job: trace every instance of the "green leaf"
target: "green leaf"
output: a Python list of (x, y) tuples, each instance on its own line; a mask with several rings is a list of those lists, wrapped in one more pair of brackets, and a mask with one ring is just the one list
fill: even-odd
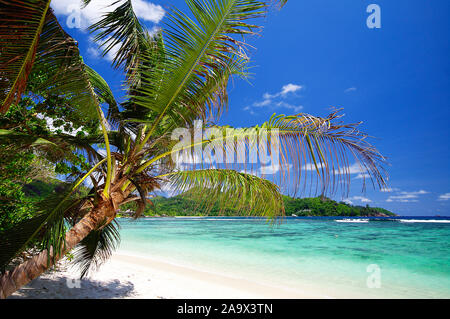
[(224, 207), (232, 207), (248, 214), (255, 215), (264, 216), (272, 219), (276, 217), (284, 214), (284, 204), (278, 186), (268, 180), (249, 174), (237, 172), (233, 170), (223, 169), (202, 169), (177, 172), (167, 174), (171, 188), (176, 192), (186, 193), (189, 198), (201, 203), (201, 207), (196, 208), (206, 211), (212, 209), (211, 205), (217, 201)]
[(89, 272), (98, 270), (101, 265), (110, 258), (114, 250), (116, 250), (120, 242), (119, 225), (116, 221), (102, 226), (100, 228), (93, 231), (81, 241), (79, 245), (74, 248), (74, 258), (73, 262), (75, 266), (79, 267), (81, 271), (81, 279), (90, 273)]
[(18, 102), (25, 89), (28, 77), (31, 71), (35, 57), (40, 35), (45, 23), (50, 4), (50, 0), (33, 0), (23, 1), (7, 0), (0, 3), (0, 112), (5, 113), (13, 102)]

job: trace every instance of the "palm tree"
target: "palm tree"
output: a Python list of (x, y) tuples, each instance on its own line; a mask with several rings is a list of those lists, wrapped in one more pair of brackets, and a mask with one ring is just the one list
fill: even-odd
[[(126, 74), (126, 101), (117, 105), (107, 83), (93, 70), (83, 63), (75, 43), (61, 28), (49, 7), (49, 1), (8, 1), (1, 7), (0, 30), (0, 72), (3, 112), (26, 91), (27, 78), (35, 72), (48, 71), (41, 89), (51, 94), (65, 94), (77, 112), (98, 118), (103, 133), (78, 139), (65, 135), (33, 136), (8, 130), (1, 130), (0, 138), (22, 141), (24, 146), (54, 151), (67, 144), (76, 145), (77, 149), (91, 154), (92, 168), (77, 180), (66, 193), (47, 200), (39, 215), (1, 234), (0, 265), (4, 270), (12, 259), (32, 243), (37, 243), (40, 252), (9, 271), (4, 271), (0, 278), (0, 297), (4, 298), (41, 274), (77, 245), (76, 256), (83, 268), (83, 275), (109, 256), (118, 236), (114, 221), (119, 207), (125, 203), (137, 202), (135, 217), (139, 217), (148, 202), (148, 193), (166, 187), (197, 197), (206, 209), (217, 199), (222, 203), (236, 206), (253, 214), (273, 218), (284, 214), (280, 188), (273, 181), (251, 174), (252, 166), (228, 163), (219, 169), (201, 160), (189, 169), (182, 169), (176, 160), (181, 153), (193, 159), (208, 145), (215, 142), (225, 154), (237, 154), (241, 148), (250, 152), (264, 132), (277, 133), (278, 141), (270, 137), (262, 143), (280, 154), (279, 184), (297, 190), (300, 185), (315, 184), (321, 193), (335, 192), (338, 186), (346, 190), (349, 182), (349, 164), (352, 158), (360, 164), (361, 171), (370, 175), (374, 185), (385, 186), (384, 159), (357, 128), (359, 124), (345, 124), (337, 120), (341, 117), (339, 110), (324, 118), (303, 114), (273, 116), (266, 122), (251, 128), (220, 127), (216, 122), (227, 107), (227, 84), (233, 76), (247, 77), (248, 58), (245, 37), (258, 33), (259, 27), (255, 21), (265, 14), (271, 3), (255, 0), (186, 0), (190, 16), (174, 8), (167, 18), (168, 22), (163, 31), (152, 34), (139, 22), (133, 10), (131, 0), (127, 0), (91, 27), (105, 54), (114, 48), (118, 48), (112, 65)], [(193, 132), (199, 119), (206, 123), (201, 130), (216, 129), (216, 135), (205, 140), (188, 142), (180, 146), (180, 141), (171, 139), (174, 129), (181, 127)], [(13, 46), (6, 46), (10, 29), (5, 26), (12, 20), (28, 26), (14, 31)], [(94, 185), (87, 196), (81, 196), (76, 190), (89, 177)], [(302, 173), (304, 165), (314, 165), (316, 183)], [(105, 146), (104, 156), (94, 148), (97, 143)], [(231, 130), (224, 144), (223, 129)], [(105, 118), (102, 108), (106, 102), (108, 112)], [(23, 16), (31, 17), (29, 21), (23, 22)]]

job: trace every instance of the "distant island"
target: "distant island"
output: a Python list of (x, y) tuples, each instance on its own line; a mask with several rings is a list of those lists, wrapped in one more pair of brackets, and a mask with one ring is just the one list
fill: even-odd
[[(366, 206), (356, 206), (350, 205), (344, 202), (337, 202), (326, 197), (302, 198), (294, 198), (287, 196), (283, 196), (285, 207), (285, 216), (337, 216), (360, 217), (386, 217), (395, 216), (397, 215), (383, 208)], [(182, 195), (171, 197), (165, 197), (159, 196), (152, 199), (153, 206), (147, 205), (143, 215), (150, 217), (196, 216), (241, 216), (244, 214), (236, 209), (228, 207), (222, 210), (217, 203), (207, 212), (195, 209), (200, 205), (194, 201)], [(118, 216), (125, 217), (130, 216), (135, 208), (131, 205), (126, 205), (122, 209)]]
[[(287, 196), (283, 196), (286, 216), (337, 216), (360, 217), (386, 217), (395, 216), (397, 215), (383, 208), (366, 206), (356, 206), (348, 204), (344, 202), (338, 202), (323, 196), (310, 198), (294, 198)], [(151, 199), (154, 205), (147, 205), (143, 215), (149, 217), (198, 216), (242, 216), (243, 213), (231, 207), (223, 209), (217, 203), (207, 212), (198, 209), (198, 203), (181, 194), (173, 197), (167, 197), (159, 196)], [(44, 182), (36, 180), (25, 186), (24, 190), (27, 197), (35, 200), (42, 200), (51, 193), (60, 191), (64, 189), (65, 183), (55, 179)], [(136, 207), (132, 203), (122, 206), (118, 217), (126, 217), (131, 216)], [(82, 191), (88, 192), (88, 188), (82, 188)]]

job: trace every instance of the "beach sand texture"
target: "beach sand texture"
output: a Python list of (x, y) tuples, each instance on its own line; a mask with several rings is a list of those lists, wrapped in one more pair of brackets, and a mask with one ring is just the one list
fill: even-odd
[(162, 299), (167, 298), (193, 299), (206, 298), (211, 299), (234, 298), (238, 299), (251, 298), (319, 298), (325, 296), (296, 290), (291, 290), (250, 281), (206, 272), (168, 263), (162, 261), (127, 255), (115, 254), (107, 263), (102, 266), (98, 272), (94, 272), (87, 278), (77, 281), (80, 272), (68, 266), (67, 262), (62, 261), (57, 270), (47, 272), (9, 297), (13, 299), (26, 298), (59, 299), (136, 298)]

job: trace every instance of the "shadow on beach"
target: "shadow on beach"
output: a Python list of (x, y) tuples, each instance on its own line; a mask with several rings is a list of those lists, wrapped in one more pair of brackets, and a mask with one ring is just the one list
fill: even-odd
[(123, 298), (134, 296), (134, 284), (128, 281), (122, 282), (118, 280), (102, 281), (98, 281), (87, 278), (78, 281), (74, 279), (61, 276), (56, 276), (58, 277), (48, 278), (44, 277), (36, 279), (29, 284), (13, 294), (7, 299), (100, 299)]

